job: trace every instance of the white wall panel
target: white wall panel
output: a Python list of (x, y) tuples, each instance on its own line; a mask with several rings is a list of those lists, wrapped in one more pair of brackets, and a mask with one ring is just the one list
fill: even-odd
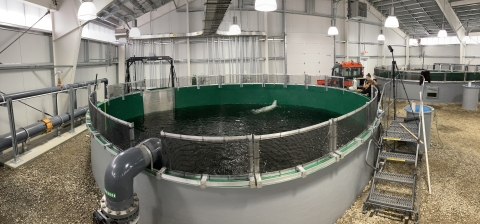
[[(304, 12), (305, 10), (305, 1), (303, 0), (286, 0), (286, 10), (289, 11), (299, 11)], [(279, 5), (277, 2), (277, 6), (281, 7), (282, 6), (281, 2)]]

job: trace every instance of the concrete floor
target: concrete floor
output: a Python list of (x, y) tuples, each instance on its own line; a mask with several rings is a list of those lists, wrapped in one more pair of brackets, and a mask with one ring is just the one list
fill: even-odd
[[(0, 166), (0, 223), (91, 223), (92, 212), (99, 207), (100, 192), (95, 183), (90, 169), (90, 140), (84, 132), (26, 165), (14, 170)], [(438, 130), (435, 124), (435, 118), (432, 127), (432, 144), (429, 154), (431, 178), (433, 194), (427, 195), (426, 179), (422, 180), (422, 193), (420, 223), (477, 223), (480, 212), (480, 165), (480, 111), (473, 112), (462, 110), (460, 104), (429, 104), (435, 108), (438, 122)], [(371, 216), (362, 214), (362, 203), (370, 187), (367, 187), (360, 197), (344, 215), (336, 223), (400, 223), (400, 221), (378, 214)], [(398, 108), (403, 108), (406, 103), (402, 102)], [(393, 165), (390, 169), (402, 169)], [(437, 129), (441, 138), (442, 144), (437, 134)]]

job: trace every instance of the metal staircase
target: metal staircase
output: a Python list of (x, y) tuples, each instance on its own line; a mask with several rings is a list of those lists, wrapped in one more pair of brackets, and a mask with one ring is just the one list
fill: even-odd
[[(394, 96), (393, 101), (385, 107), (380, 116), (386, 117), (382, 122), (384, 126), (387, 126), (377, 144), (378, 152), (374, 169), (374, 175), (369, 193), (364, 202), (362, 214), (366, 214), (369, 210), (373, 213), (381, 213), (398, 217), (406, 223), (411, 219), (414, 223), (418, 223), (418, 217), (420, 201), (420, 185), (418, 180), (421, 180), (421, 164), (422, 154), (420, 153), (421, 145), (411, 133), (416, 134), (417, 139), (420, 135), (421, 123), (419, 120), (404, 122), (404, 118), (396, 117), (396, 101)], [(388, 121), (388, 116), (385, 115), (393, 103), (394, 109), (393, 120)], [(387, 85), (393, 82), (387, 82), (384, 87), (381, 100), (385, 100), (383, 96), (390, 91), (386, 91)], [(385, 171), (394, 163), (396, 163), (393, 171)], [(406, 145), (415, 146), (409, 148)], [(397, 173), (401, 170), (403, 173)], [(380, 104), (385, 106), (385, 103)], [(395, 84), (393, 88), (395, 91)]]

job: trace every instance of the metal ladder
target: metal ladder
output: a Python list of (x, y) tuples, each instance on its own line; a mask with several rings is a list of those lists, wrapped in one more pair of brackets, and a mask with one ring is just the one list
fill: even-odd
[[(374, 174), (371, 186), (370, 191), (364, 202), (362, 214), (366, 214), (368, 211), (379, 212), (390, 215), (397, 216), (408, 223), (408, 220), (413, 220), (414, 223), (418, 223), (418, 219), (420, 200), (420, 189), (417, 189), (417, 181), (421, 179), (422, 171), (421, 162), (422, 154), (419, 153), (420, 147), (420, 143), (407, 131), (401, 125), (405, 126), (410, 132), (415, 133), (417, 138), (420, 136), (421, 125), (421, 121), (416, 121), (404, 122), (404, 118), (398, 118), (394, 113), (394, 118), (388, 127), (383, 132), (378, 145), (378, 152), (374, 169)], [(382, 182), (394, 182), (396, 187), (399, 184), (411, 187), (410, 197), (401, 197), (386, 193), (380, 193), (376, 186)], [(400, 163), (411, 169), (409, 174), (392, 173), (384, 171), (384, 166), (389, 163)], [(412, 144), (416, 148), (415, 152), (399, 151), (395, 147), (399, 142), (403, 142), (407, 144)], [(386, 145), (387, 141), (393, 141), (393, 150)], [(408, 164), (415, 164), (412, 170)], [(384, 110), (388, 110), (390, 105)], [(385, 126), (388, 122), (388, 120), (384, 124)], [(414, 199), (417, 195), (417, 200)], [(380, 114), (382, 117), (384, 114)]]

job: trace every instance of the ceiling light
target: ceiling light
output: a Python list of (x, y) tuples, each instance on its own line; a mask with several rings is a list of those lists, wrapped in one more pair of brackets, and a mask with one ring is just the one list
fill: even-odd
[(255, 3), (255, 10), (260, 11), (275, 11), (277, 8), (277, 4), (276, 0), (256, 0)]
[(83, 1), (78, 11), (77, 18), (80, 20), (87, 21), (92, 20), (97, 18), (96, 13), (96, 8), (92, 1), (94, 0), (83, 0)]
[(439, 38), (443, 38), (447, 37), (447, 33), (446, 30), (443, 29), (439, 31), (438, 36)]
[(141, 35), (140, 31), (137, 26), (137, 21), (135, 18), (132, 22), (132, 27), (129, 32), (129, 37), (132, 38), (140, 37)]
[(339, 34), (338, 30), (335, 26), (331, 26), (328, 30), (328, 35), (337, 35)]
[[(336, 4), (334, 5), (333, 6), (332, 14), (331, 27), (329, 27), (327, 34), (330, 36), (338, 35), (339, 34), (338, 30), (335, 25), (336, 19)], [(332, 3), (333, 4), (334, 4), (333, 0)]]
[(393, 4), (392, 2), (392, 6), (390, 10), (390, 14), (386, 20), (385, 23), (385, 27), (390, 28), (398, 28), (399, 26), (399, 22), (396, 16), (394, 16), (394, 9)]
[(381, 32), (378, 37), (377, 40), (380, 41), (385, 41), (385, 36), (383, 34), (383, 30), (381, 30)]
[(233, 18), (233, 24), (230, 26), (229, 31), (229, 35), (237, 35), (241, 34), (241, 29), (239, 25), (237, 23), (237, 18), (235, 15)]
[[(443, 38), (447, 37), (447, 33), (445, 29), (444, 28), (444, 21), (445, 17), (443, 15), (442, 20), (443, 20), (442, 25), (442, 29), (439, 31), (438, 36), (439, 38)], [(444, 9), (445, 7), (445, 1), (444, 3)]]

